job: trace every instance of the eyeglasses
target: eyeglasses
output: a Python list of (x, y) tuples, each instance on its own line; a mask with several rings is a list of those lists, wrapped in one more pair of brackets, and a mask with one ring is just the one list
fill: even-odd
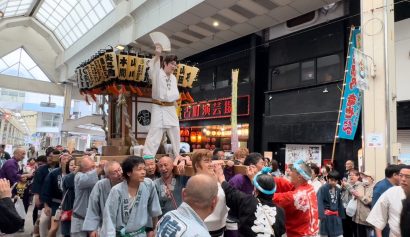
[(407, 180), (410, 180), (410, 175), (408, 175), (400, 173), (399, 176), (401, 179), (404, 178)]

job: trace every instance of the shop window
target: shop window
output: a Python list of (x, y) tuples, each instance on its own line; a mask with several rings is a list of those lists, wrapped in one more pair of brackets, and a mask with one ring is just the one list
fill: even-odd
[(60, 126), (61, 120), (61, 115), (59, 114), (43, 113), (42, 116), (42, 120), (41, 125), (45, 127), (56, 127)]
[(216, 85), (216, 88), (223, 88), (227, 87), (231, 84), (230, 81), (231, 80), (224, 80), (222, 81), (218, 81)]
[(316, 17), (316, 11), (312, 11), (305, 14), (294, 18), (287, 21), (286, 23), (286, 27), (291, 28), (296, 27), (301, 25), (306, 24), (313, 22), (313, 21)]
[(309, 60), (311, 61), (302, 62), (301, 65), (301, 81), (303, 82), (310, 81), (314, 81), (315, 77), (315, 64), (314, 60)]
[(272, 90), (277, 90), (296, 87), (299, 85), (300, 75), (300, 63), (292, 63), (294, 64), (290, 64), (277, 67), (273, 69), (272, 68), (271, 74)]
[(203, 85), (212, 83), (215, 75), (214, 70), (216, 69), (214, 67), (210, 68), (208, 68), (202, 69), (201, 67), (198, 76), (198, 81), (199, 85)]
[(15, 97), (19, 96), (18, 95), (18, 92), (14, 91), (9, 91), (9, 95)]
[(338, 53), (340, 54), (335, 54), (318, 58), (317, 59), (317, 82), (320, 83), (325, 83), (334, 81), (341, 80), (343, 76), (343, 65), (342, 54)]
[(299, 79), (299, 63), (293, 63), (295, 64), (290, 64), (282, 66), (275, 68), (272, 72), (272, 76), (273, 80), (288, 80)]
[[(217, 80), (216, 87), (219, 88), (230, 86), (231, 84), (232, 69), (239, 69), (238, 82), (239, 83), (245, 83), (249, 82), (249, 58), (247, 57), (243, 57), (245, 58), (240, 58), (236, 60), (232, 61), (222, 64), (217, 67)], [(217, 85), (220, 84), (222, 85)]]

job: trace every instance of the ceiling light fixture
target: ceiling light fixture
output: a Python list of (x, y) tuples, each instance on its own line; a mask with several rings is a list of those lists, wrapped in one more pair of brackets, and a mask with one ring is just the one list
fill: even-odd
[(219, 26), (219, 22), (218, 21), (214, 21), (213, 24), (214, 27), (218, 27)]

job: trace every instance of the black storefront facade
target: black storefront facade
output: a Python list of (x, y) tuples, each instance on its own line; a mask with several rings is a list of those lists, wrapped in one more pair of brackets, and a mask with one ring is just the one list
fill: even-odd
[[(196, 101), (203, 101), (229, 97), (231, 93), (230, 80), (230, 69), (239, 67), (239, 96), (249, 96), (249, 116), (238, 117), (238, 124), (249, 123), (249, 136), (247, 144), (249, 150), (257, 152), (272, 151), (273, 157), (279, 161), (284, 169), (285, 157), (285, 149), (287, 144), (308, 144), (321, 146), (322, 160), (327, 160), (331, 158), (342, 88), (350, 29), (352, 25), (360, 26), (360, 1), (344, 1), (345, 16), (271, 40), (267, 40), (267, 30), (241, 38), (190, 57), (186, 60), (197, 63), (200, 70), (198, 83), (190, 90)], [(357, 162), (358, 151), (361, 147), (361, 124), (359, 124), (354, 140), (337, 139), (334, 165), (340, 172), (344, 172), (344, 164), (346, 160), (351, 159)], [(230, 124), (230, 118), (209, 119), (181, 122), (181, 127), (220, 124)], [(408, 128), (408, 102), (398, 104), (398, 128)]]
[[(254, 123), (250, 122), (255, 118), (254, 107), (254, 88), (253, 83), (255, 76), (255, 64), (254, 59), (256, 54), (256, 50), (249, 50), (252, 46), (256, 44), (260, 37), (256, 35), (249, 35), (208, 50), (185, 59), (186, 63), (197, 64), (200, 70), (198, 80), (190, 91), (190, 92), (196, 103), (182, 105), (180, 122), (181, 132), (181, 140), (190, 144), (192, 149), (203, 148), (221, 148), (227, 151), (230, 150), (230, 134), (231, 130), (230, 125), (231, 106), (230, 101), (232, 93), (231, 80), (231, 69), (239, 68), (238, 85), (238, 102), (237, 107), (238, 115), (237, 120), (240, 144), (253, 150), (253, 145), (255, 141), (254, 128)], [(198, 140), (198, 134), (200, 134), (200, 140)]]
[[(345, 19), (338, 19), (315, 26), (270, 42), (269, 51), (269, 61), (267, 81), (267, 88), (264, 92), (265, 100), (263, 123), (262, 145), (261, 150), (272, 151), (274, 158), (278, 160), (283, 169), (285, 164), (286, 145), (296, 144), (305, 145), (319, 145), (321, 149), (321, 157), (322, 163), (331, 159), (340, 102), (350, 30), (350, 26), (360, 24), (360, 17), (345, 17)], [(337, 139), (334, 164), (336, 169), (343, 172), (345, 160), (351, 159), (357, 161), (357, 153), (361, 146), (361, 126), (359, 125), (354, 140)], [(350, 3), (347, 11), (352, 16), (359, 8), (358, 4)]]
[[(249, 35), (190, 57), (185, 60), (197, 63), (200, 70), (198, 83), (190, 90), (196, 101), (206, 101), (229, 97), (231, 93), (230, 74), (232, 68), (239, 68), (238, 96), (249, 96), (249, 116), (238, 117), (238, 124), (249, 124), (249, 134), (247, 144), (249, 150), (257, 152), (272, 151), (275, 158), (284, 166), (286, 144), (303, 144), (322, 145), (322, 159), (330, 159), (338, 111), (348, 39), (351, 24), (360, 22), (360, 18), (349, 18), (345, 20), (337, 19), (319, 26), (315, 26), (303, 33), (299, 32), (290, 35), (286, 35), (281, 39), (266, 40), (266, 29), (260, 33)], [(336, 164), (342, 167), (346, 159), (357, 159), (357, 152), (361, 145), (360, 137), (361, 131), (359, 126), (354, 141), (344, 140), (337, 141)], [(187, 121), (181, 121), (181, 128), (187, 127), (226, 124), (230, 124), (230, 118), (206, 119)], [(302, 75), (309, 74), (313, 69), (313, 75), (302, 79)]]

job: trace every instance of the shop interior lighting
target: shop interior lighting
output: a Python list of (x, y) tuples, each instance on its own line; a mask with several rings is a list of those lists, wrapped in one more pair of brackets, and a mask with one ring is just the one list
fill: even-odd
[(218, 21), (214, 21), (213, 24), (214, 27), (218, 27), (219, 26), (219, 22)]

